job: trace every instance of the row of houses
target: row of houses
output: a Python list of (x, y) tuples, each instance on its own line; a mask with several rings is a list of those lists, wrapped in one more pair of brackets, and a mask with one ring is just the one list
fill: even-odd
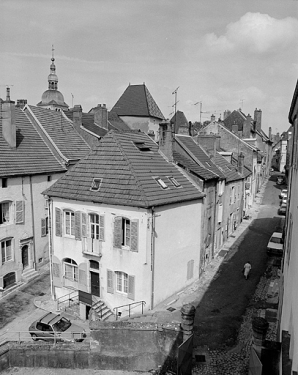
[[(180, 134), (171, 121), (165, 119), (145, 85), (130, 85), (110, 112), (103, 103), (84, 114), (80, 105), (69, 110), (58, 88), (53, 57), (49, 77), (49, 89), (43, 94), (41, 102), (35, 107), (22, 101), (15, 106), (8, 89), (6, 100), (1, 102), (0, 171), (0, 232), (1, 252), (0, 275), (0, 294), (4, 294), (13, 287), (32, 278), (45, 263), (50, 262), (52, 295), (55, 300), (74, 291), (81, 295), (81, 317), (86, 318), (92, 304), (100, 299), (112, 310), (118, 306), (144, 301), (146, 308), (151, 309), (201, 276), (208, 262), (216, 256), (227, 239), (238, 226), (249, 209), (260, 185), (267, 175), (271, 143), (269, 138), (263, 140), (263, 150), (258, 146), (257, 136), (247, 141), (221, 123), (213, 121), (198, 135)], [(255, 131), (251, 122), (253, 137)]]

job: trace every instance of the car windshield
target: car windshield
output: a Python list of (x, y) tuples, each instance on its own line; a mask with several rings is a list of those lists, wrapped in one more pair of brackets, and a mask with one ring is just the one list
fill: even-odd
[(63, 317), (60, 320), (53, 325), (53, 329), (57, 332), (63, 332), (67, 330), (71, 325), (71, 322), (67, 319)]
[(280, 244), (282, 244), (282, 239), (281, 238), (273, 237), (272, 237), (270, 242)]

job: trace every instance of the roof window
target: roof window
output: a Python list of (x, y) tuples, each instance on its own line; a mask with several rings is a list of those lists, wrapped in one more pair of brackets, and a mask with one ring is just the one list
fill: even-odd
[(93, 179), (90, 190), (93, 191), (99, 191), (102, 181), (102, 179), (100, 178), (93, 178)]
[(211, 167), (211, 165), (207, 162), (205, 163), (208, 165), (206, 166)]
[(173, 177), (168, 176), (168, 178), (173, 185), (178, 188), (179, 187), (181, 187), (181, 184)]
[(148, 152), (152, 151), (150, 147), (143, 142), (134, 142), (134, 144), (140, 151), (144, 152)]
[(168, 187), (166, 183), (159, 177), (154, 177), (154, 178), (161, 188), (162, 187), (163, 189), (167, 189)]

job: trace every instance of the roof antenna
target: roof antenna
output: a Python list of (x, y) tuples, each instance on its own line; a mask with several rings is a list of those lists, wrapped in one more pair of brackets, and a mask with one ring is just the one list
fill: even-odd
[(175, 117), (174, 126), (174, 134), (176, 130), (176, 118), (177, 102), (178, 104), (177, 97), (177, 92), (179, 88), (179, 85), (172, 93), (172, 95), (175, 95), (175, 101), (173, 106), (174, 106)]

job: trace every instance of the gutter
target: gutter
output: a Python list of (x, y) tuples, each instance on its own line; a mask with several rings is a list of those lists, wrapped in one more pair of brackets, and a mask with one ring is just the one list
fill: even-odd
[(155, 282), (154, 278), (155, 274), (155, 216), (154, 207), (151, 208), (152, 215), (151, 220), (151, 310), (153, 310), (154, 306), (154, 290)]
[(32, 181), (32, 176), (29, 176), (30, 186), (30, 191), (31, 205), (32, 223), (33, 244), (34, 248), (33, 255), (34, 267), (35, 271), (37, 270), (36, 257), (36, 246), (35, 229), (34, 212), (33, 196)]

